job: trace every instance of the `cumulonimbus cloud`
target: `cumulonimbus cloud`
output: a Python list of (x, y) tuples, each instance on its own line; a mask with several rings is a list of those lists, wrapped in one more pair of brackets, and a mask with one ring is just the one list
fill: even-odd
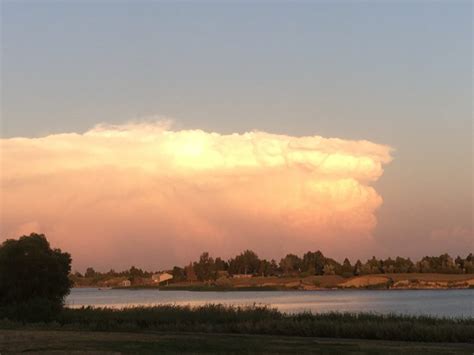
[(227, 257), (249, 247), (265, 257), (278, 257), (284, 253), (319, 249), (332, 253), (347, 252), (367, 243), (376, 224), (375, 211), (383, 201), (371, 185), (383, 174), (383, 165), (390, 161), (390, 147), (365, 141), (353, 141), (316, 136), (300, 137), (272, 134), (258, 131), (226, 135), (195, 130), (173, 131), (168, 123), (132, 123), (118, 126), (100, 125), (82, 134), (70, 133), (49, 135), (41, 138), (12, 138), (0, 140), (2, 158), (1, 187), (2, 210), (1, 215), (1, 239), (35, 231), (47, 233), (53, 244), (71, 252), (76, 266), (126, 267), (132, 264), (156, 268), (187, 262), (204, 250)]

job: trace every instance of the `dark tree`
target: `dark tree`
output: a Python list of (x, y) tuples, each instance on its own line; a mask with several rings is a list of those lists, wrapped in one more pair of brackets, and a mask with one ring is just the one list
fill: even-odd
[(464, 260), (458, 255), (455, 260), (455, 262), (456, 268), (457, 268), (463, 272), (464, 272)]
[(85, 272), (84, 276), (88, 278), (92, 278), (97, 276), (97, 272), (92, 267), (88, 267)]
[(360, 260), (357, 260), (354, 266), (353, 273), (356, 277), (357, 276), (361, 274), (362, 264)]
[(400, 257), (397, 256), (394, 264), (396, 273), (408, 273), (413, 272), (416, 270), (414, 265), (410, 258), (406, 258)]
[(259, 269), (258, 270), (258, 274), (262, 276), (273, 276), (277, 274), (278, 267), (275, 261), (276, 260), (267, 261), (269, 260), (264, 259), (260, 261)]
[(215, 265), (216, 271), (227, 271), (228, 269), (228, 263), (221, 258), (219, 257), (218, 256), (215, 260)]
[(192, 281), (190, 282), (197, 281), (197, 277), (192, 263), (189, 264), (189, 265), (185, 267), (184, 272), (185, 270), (186, 280), (188, 281)]
[(456, 265), (454, 260), (447, 254), (443, 254), (438, 257), (432, 256), (426, 256), (421, 259), (417, 264), (417, 269), (418, 267), (419, 272), (434, 273), (460, 273), (464, 270), (459, 269)]
[(117, 277), (118, 275), (114, 269), (110, 269), (106, 274), (107, 276), (112, 277)]
[(324, 268), (323, 269), (323, 273), (326, 275), (332, 275), (336, 274), (338, 275), (342, 275), (342, 265), (335, 260), (331, 258), (325, 258)]
[(388, 258), (384, 260), (380, 259), (379, 262), (379, 269), (381, 273), (394, 273), (395, 271), (395, 261), (390, 257), (388, 257)]
[(184, 269), (180, 267), (176, 266), (175, 266), (172, 271), (173, 278), (172, 281), (175, 282), (185, 281), (186, 279), (186, 274)]
[(128, 273), (131, 278), (142, 278), (146, 276), (144, 271), (141, 269), (134, 266), (131, 266)]
[(258, 273), (260, 262), (258, 255), (254, 252), (250, 250), (247, 250), (242, 253), (229, 261), (229, 272), (232, 274), (254, 274)]
[(210, 256), (208, 252), (203, 252), (200, 257), (199, 262), (195, 262), (193, 266), (196, 274), (199, 280), (202, 281), (215, 280), (217, 275), (214, 259)]
[(323, 275), (324, 271), (324, 267), (326, 263), (326, 259), (322, 253), (322, 252), (318, 250), (317, 252), (307, 252), (303, 257), (303, 270), (308, 273), (314, 275)]
[(301, 272), (302, 264), (302, 259), (297, 256), (293, 254), (287, 254), (285, 258), (281, 259), (280, 263), (280, 267), (282, 270), (284, 274), (290, 274), (297, 273)]
[(382, 260), (378, 260), (374, 255), (371, 259), (368, 259), (366, 263), (362, 265), (361, 272), (361, 274), (377, 274), (384, 273), (383, 264)]
[(474, 273), (474, 257), (472, 253), (470, 253), (464, 260), (463, 264), (465, 273)]
[(8, 239), (0, 247), (0, 318), (7, 317), (7, 318), (37, 321), (46, 321), (52, 318), (62, 308), (65, 296), (69, 293), (72, 283), (68, 276), (71, 269), (71, 257), (69, 253), (64, 253), (59, 249), (52, 249), (44, 234), (32, 234), (28, 236), (23, 236), (18, 240)]
[(350, 259), (345, 258), (343, 262), (342, 269), (342, 276), (345, 277), (350, 277), (354, 275), (354, 268), (351, 264), (349, 260)]

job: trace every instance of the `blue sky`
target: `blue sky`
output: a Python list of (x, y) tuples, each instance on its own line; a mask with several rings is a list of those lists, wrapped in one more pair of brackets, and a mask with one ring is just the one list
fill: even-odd
[(177, 128), (196, 128), (223, 133), (242, 132), (254, 129), (293, 135), (318, 135), (351, 139), (365, 139), (394, 146), (394, 159), (376, 186), (386, 202), (379, 212), (378, 234), (388, 251), (406, 241), (418, 240), (422, 245), (432, 230), (463, 228), (472, 231), (472, 6), (469, 1), (437, 2), (418, 1), (368, 2), (227, 2), (223, 4), (199, 2), (17, 1), (2, 1), (2, 137), (26, 136), (33, 137), (58, 132), (81, 132), (100, 122), (119, 123), (150, 115), (161, 115), (175, 119)]

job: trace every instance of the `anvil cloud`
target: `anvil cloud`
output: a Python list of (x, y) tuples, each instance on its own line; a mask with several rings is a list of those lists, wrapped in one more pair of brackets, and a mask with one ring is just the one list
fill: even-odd
[(117, 126), (100, 125), (82, 134), (70, 133), (49, 135), (41, 138), (8, 138), (0, 141), (2, 155), (1, 190), (1, 239), (10, 238), (35, 231), (46, 233), (52, 244), (72, 253), (76, 268), (91, 265), (101, 268), (138, 266), (159, 268), (187, 262), (206, 250), (212, 254), (227, 257), (249, 248), (266, 257), (278, 257), (285, 253), (319, 249), (334, 255), (348, 253), (371, 243), (371, 234), (376, 224), (375, 212), (383, 200), (370, 185), (383, 174), (383, 165), (390, 161), (390, 147), (365, 141), (353, 141), (316, 136), (298, 137), (272, 134), (258, 131), (226, 135), (195, 130), (173, 131), (168, 123), (153, 123), (133, 123)]

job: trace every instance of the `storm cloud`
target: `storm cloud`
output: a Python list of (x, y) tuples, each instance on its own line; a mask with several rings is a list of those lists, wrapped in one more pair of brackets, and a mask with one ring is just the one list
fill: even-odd
[(10, 138), (0, 140), (2, 154), (1, 191), (1, 238), (5, 239), (33, 232), (46, 233), (52, 244), (71, 252), (75, 267), (122, 268), (132, 264), (149, 268), (159, 268), (187, 262), (205, 251), (228, 258), (244, 249), (252, 249), (264, 257), (281, 257), (283, 253), (320, 249), (329, 254), (340, 255), (370, 245), (376, 221), (375, 212), (383, 200), (371, 185), (383, 174), (383, 165), (390, 162), (390, 147), (366, 141), (354, 141), (316, 136), (294, 137), (257, 131), (227, 135), (199, 130), (175, 130), (166, 122), (120, 124), (119, 126), (99, 125), (84, 133), (55, 134), (39, 138)]

